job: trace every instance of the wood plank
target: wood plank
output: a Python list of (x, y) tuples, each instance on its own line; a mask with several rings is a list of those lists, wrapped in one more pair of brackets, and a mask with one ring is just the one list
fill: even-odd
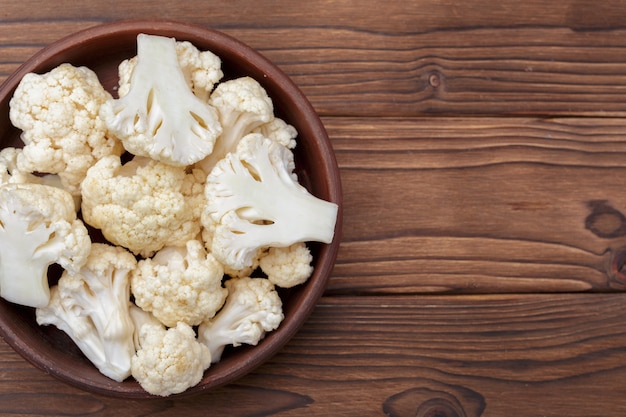
[[(37, 50), (60, 37), (101, 22), (119, 19), (157, 16), (203, 24), (223, 31), (256, 48), (284, 69), (303, 90), (321, 114), (357, 116), (418, 116), (426, 114), (542, 114), (612, 116), (626, 116), (626, 31), (619, 23), (626, 13), (619, 1), (606, 1), (590, 7), (581, 2), (523, 3), (508, 1), (494, 5), (486, 0), (462, 6), (449, 1), (408, 2), (398, 0), (385, 3), (387, 19), (378, 19), (379, 1), (361, 1), (357, 11), (349, 0), (334, 2), (309, 2), (293, 7), (285, 1), (259, 6), (253, 14), (240, 13), (241, 2), (230, 2), (217, 8), (210, 2), (200, 3), (190, 19), (189, 5), (180, 8), (168, 2), (149, 2), (152, 13), (146, 14), (146, 2), (124, 3), (124, 8), (112, 5), (105, 10), (95, 5), (79, 9), (72, 3), (35, 2), (24, 17), (24, 7), (17, 4), (9, 5), (5, 15), (11, 17), (0, 25), (0, 81)], [(536, 14), (537, 6), (544, 11)]]
[(328, 292), (333, 293), (506, 292), (608, 290), (625, 288), (626, 280), (621, 270), (626, 242), (626, 195), (623, 191), (626, 174), (626, 123), (623, 119), (445, 118), (394, 119), (375, 118), (324, 118), (338, 160), (344, 189), (344, 220), (343, 241)]
[(250, 416), (277, 413), (287, 416), (313, 415), (365, 416), (386, 414), (390, 416), (427, 415), (426, 410), (441, 410), (437, 415), (496, 416), (511, 415), (520, 416), (623, 416), (626, 409), (623, 382), (626, 378), (626, 335), (623, 324), (623, 309), (626, 293), (592, 294), (358, 297), (325, 297), (300, 332), (270, 361), (236, 383), (196, 397), (149, 401), (130, 401), (91, 395), (54, 380), (27, 364), (1, 342), (0, 414), (59, 414), (67, 409), (62, 406), (71, 400), (76, 415), (171, 415), (185, 415), (210, 411), (216, 415)]

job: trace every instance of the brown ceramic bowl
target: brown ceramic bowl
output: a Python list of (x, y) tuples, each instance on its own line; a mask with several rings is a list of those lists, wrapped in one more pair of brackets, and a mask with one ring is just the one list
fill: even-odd
[[(179, 40), (188, 40), (202, 50), (210, 50), (222, 58), (225, 78), (248, 75), (260, 82), (273, 100), (277, 115), (296, 127), (299, 133), (299, 141), (295, 151), (297, 171), (302, 184), (318, 197), (337, 203), (340, 208), (334, 241), (328, 245), (312, 245), (315, 271), (306, 284), (293, 289), (281, 292), (284, 306), (285, 319), (277, 330), (268, 334), (257, 346), (244, 346), (225, 350), (221, 362), (211, 365), (198, 385), (179, 395), (197, 394), (238, 379), (261, 364), (279, 351), (299, 329), (310, 314), (324, 291), (338, 251), (341, 222), (341, 188), (337, 164), (326, 132), (317, 114), (297, 86), (277, 67), (256, 51), (229, 36), (205, 27), (176, 22), (148, 20), (144, 21), (123, 21), (101, 25), (73, 34), (46, 47), (27, 61), (0, 86), (0, 147), (20, 146), (19, 132), (11, 125), (8, 116), (8, 103), (21, 78), (28, 72), (43, 73), (64, 62), (87, 66), (96, 72), (104, 86), (112, 93), (117, 81), (117, 66), (124, 59), (136, 55), (136, 34), (145, 33), (173, 37)], [(0, 299), (0, 336), (21, 355), (37, 367), (63, 381), (85, 390), (100, 394), (128, 398), (152, 398), (131, 378), (119, 384), (100, 374), (92, 364), (88, 362), (65, 334), (52, 326), (37, 326), (33, 310), (12, 304)]]

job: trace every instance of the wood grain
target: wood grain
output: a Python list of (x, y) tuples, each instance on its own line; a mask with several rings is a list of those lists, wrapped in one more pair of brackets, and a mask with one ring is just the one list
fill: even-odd
[(622, 0), (591, 1), (435, 0), (403, 1), (315, 0), (297, 3), (286, 0), (179, 1), (149, 0), (96, 2), (25, 0), (14, 2), (0, 0), (0, 82), (40, 48), (77, 30), (117, 19), (153, 17), (181, 20), (210, 26), (240, 39), (276, 62), (300, 87), (323, 117), (340, 165), (345, 198), (343, 242), (326, 294), (305, 326), (276, 357), (236, 383), (196, 397), (142, 402), (97, 396), (66, 386), (30, 365), (0, 339), (0, 415), (170, 416), (187, 415), (268, 416), (417, 416), (421, 417), (536, 416), (626, 416), (626, 335), (624, 325), (626, 274), (626, 118), (626, 6)]
[[(622, 416), (626, 409), (623, 381), (626, 376), (626, 337), (622, 313), (626, 295), (619, 294), (492, 295), (464, 296), (325, 297), (305, 326), (277, 356), (237, 383), (198, 397), (141, 402), (88, 395), (54, 380), (19, 360), (7, 346), (0, 343), (0, 365), (6, 375), (0, 379), (0, 414), (58, 415), (68, 412), (61, 404), (71, 401), (73, 415), (128, 415), (204, 415), (209, 409), (213, 415), (257, 416), (275, 414), (283, 416), (318, 415), (355, 416), (528, 416)], [(17, 383), (21, 388), (18, 393), (13, 389)], [(435, 408), (440, 414), (427, 414)], [(62, 396), (64, 403), (55, 400)]]
[(540, 114), (614, 116), (626, 116), (626, 31), (617, 24), (626, 15), (619, 1), (609, 1), (590, 7), (579, 1), (562, 2), (558, 4), (530, 3), (541, 10), (539, 14), (529, 5), (523, 8), (511, 0), (497, 6), (485, 0), (466, 6), (450, 1), (386, 2), (385, 19), (377, 18), (378, 1), (364, 1), (356, 9), (349, 0), (334, 2), (313, 2), (293, 7), (286, 1), (257, 6), (253, 15), (241, 14), (242, 2), (230, 2), (214, 11), (214, 4), (201, 2), (191, 16), (189, 6), (174, 7), (168, 2), (137, 2), (117, 8), (114, 1), (104, 16), (100, 6), (74, 7), (74, 3), (33, 2), (33, 14), (19, 19), (11, 14), (23, 9), (16, 2), (5, 9), (6, 20), (0, 27), (0, 40), (10, 40), (0, 45), (0, 81), (41, 47), (71, 32), (110, 20), (146, 17), (178, 19), (211, 26), (236, 37), (261, 51), (289, 74), (323, 115), (364, 116), (418, 116), (426, 114), (510, 114), (533, 115)]
[(623, 191), (626, 168), (626, 123), (619, 119), (438, 118), (394, 119), (333, 118), (325, 120), (337, 157), (346, 194), (343, 242), (329, 293), (500, 292), (568, 291), (622, 289), (625, 282), (614, 262), (623, 256), (626, 228), (626, 196)]

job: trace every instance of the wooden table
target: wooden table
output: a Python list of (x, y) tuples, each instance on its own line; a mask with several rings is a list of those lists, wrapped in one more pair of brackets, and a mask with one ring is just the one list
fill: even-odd
[(0, 415), (71, 415), (378, 416), (625, 416), (626, 412), (626, 148), (626, 3), (621, 1), (407, 0), (216, 1), (112, 0), (65, 1), (0, 0), (0, 77), (2, 81), (33, 53), (58, 38), (99, 23), (123, 18), (161, 17), (204, 24), (231, 35), (256, 48), (284, 69), (308, 96), (325, 123), (338, 158), (345, 195), (344, 233), (338, 260), (327, 291), (305, 326), (280, 353), (247, 377), (204, 396), (143, 402), (97, 396), (69, 387), (30, 365), (0, 339)]

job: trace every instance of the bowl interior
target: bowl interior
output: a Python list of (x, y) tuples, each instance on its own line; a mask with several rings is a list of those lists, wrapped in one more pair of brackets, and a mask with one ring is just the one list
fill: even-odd
[[(249, 372), (276, 353), (295, 333), (309, 315), (325, 288), (337, 254), (341, 227), (341, 189), (338, 168), (325, 130), (319, 118), (306, 98), (285, 74), (256, 51), (225, 34), (200, 26), (168, 21), (123, 21), (96, 26), (60, 40), (43, 49), (26, 62), (0, 86), (0, 147), (21, 146), (19, 131), (12, 126), (8, 118), (9, 100), (22, 77), (29, 72), (44, 73), (65, 62), (78, 66), (85, 65), (96, 72), (105, 88), (115, 95), (117, 80), (117, 66), (122, 60), (136, 55), (136, 34), (145, 33), (173, 37), (179, 40), (188, 40), (201, 50), (210, 50), (222, 59), (225, 79), (248, 75), (260, 82), (273, 100), (276, 114), (294, 126), (299, 131), (298, 144), (295, 150), (296, 170), (302, 184), (318, 197), (337, 203), (340, 208), (334, 241), (330, 245), (312, 244), (311, 248), (314, 256), (314, 273), (306, 284), (289, 290), (280, 290), (286, 318), (278, 329), (268, 334), (256, 347), (244, 346), (224, 351), (222, 360), (209, 368), (200, 384), (179, 395), (191, 395), (231, 382)], [(35, 321), (34, 310), (12, 304), (0, 299), (0, 335), (20, 354), (37, 367), (70, 384), (95, 393), (132, 398), (151, 398), (132, 378), (119, 384), (100, 374), (64, 333), (51, 326), (38, 326)], [(60, 272), (54, 265), (49, 272), (51, 276)]]

